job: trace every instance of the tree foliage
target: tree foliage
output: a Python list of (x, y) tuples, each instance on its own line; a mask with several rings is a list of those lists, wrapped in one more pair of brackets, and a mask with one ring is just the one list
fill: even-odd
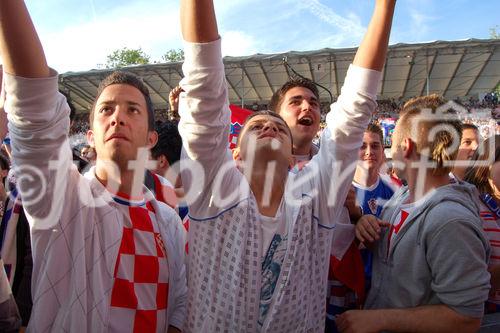
[[(128, 66), (133, 65), (139, 65), (148, 64), (152, 63), (150, 56), (145, 53), (141, 48), (135, 49), (131, 49), (125, 47), (116, 50), (107, 56), (107, 60), (105, 66), (107, 68), (119, 68)], [(180, 62), (184, 61), (184, 51), (181, 49), (171, 49), (164, 54), (161, 58), (161, 62)], [(158, 63), (156, 60), (154, 63)]]
[(184, 60), (184, 51), (181, 49), (172, 49), (168, 51), (162, 56), (162, 60), (165, 62), (180, 62)]
[(149, 64), (150, 62), (150, 56), (145, 53), (141, 48), (135, 49), (131, 49), (124, 47), (125, 48), (115, 50), (111, 54), (107, 56), (106, 68), (119, 68), (132, 65), (136, 65)]
[(495, 39), (500, 39), (500, 33), (496, 30), (500, 27), (498, 25), (492, 28), (490, 28), (490, 38)]

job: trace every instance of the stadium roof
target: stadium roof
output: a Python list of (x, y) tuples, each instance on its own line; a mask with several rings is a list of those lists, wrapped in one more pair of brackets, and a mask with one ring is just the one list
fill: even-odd
[[(379, 92), (380, 99), (401, 98), (405, 99), (429, 93), (438, 93), (448, 98), (465, 97), (493, 91), (500, 82), (500, 40), (488, 40), (470, 39), (462, 41), (439, 41), (415, 44), (398, 44), (390, 46)], [(230, 102), (236, 104), (267, 104), (273, 94), (295, 71), (329, 89), (335, 97), (339, 94), (349, 65), (353, 60), (356, 48), (326, 49), (304, 52), (291, 52), (279, 54), (259, 54), (243, 57), (225, 57), (224, 61), (229, 89)], [(178, 84), (182, 76), (182, 63), (165, 63), (126, 67), (122, 69), (140, 75), (149, 88), (156, 109), (167, 109), (169, 91)], [(112, 71), (107, 69), (82, 72), (68, 72), (60, 76), (60, 88), (64, 91), (68, 92), (78, 111), (83, 112), (90, 110), (99, 82)], [(320, 88), (321, 100), (329, 101), (329, 94)], [(427, 87), (427, 76), (430, 82)]]

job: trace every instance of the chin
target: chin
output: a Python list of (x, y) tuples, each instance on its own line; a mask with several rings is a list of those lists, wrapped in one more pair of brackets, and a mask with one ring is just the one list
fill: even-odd
[[(284, 153), (283, 149), (277, 149), (277, 150), (272, 147), (270, 143), (263, 145), (259, 145), (255, 151), (254, 155), (254, 159), (257, 161), (286, 161), (286, 163), (291, 156), (291, 152), (289, 156), (288, 155)], [(250, 160), (248, 158), (248, 153), (247, 156), (246, 160)]]

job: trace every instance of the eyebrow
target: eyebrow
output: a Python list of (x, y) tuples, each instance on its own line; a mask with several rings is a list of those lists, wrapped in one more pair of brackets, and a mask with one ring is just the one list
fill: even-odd
[[(115, 100), (109, 99), (111, 100), (105, 100), (99, 103), (98, 105), (113, 105), (117, 104)], [(141, 106), (141, 104), (133, 101), (126, 101), (127, 105), (132, 106)]]
[(309, 99), (316, 102), (318, 101), (318, 97), (317, 99), (316, 96), (310, 96), (309, 98), (302, 95), (296, 95), (294, 96), (293, 96), (289, 99), (292, 100)]
[[(276, 120), (276, 122), (273, 118), (271, 121), (276, 124), (276, 125), (282, 129), (286, 130), (287, 128), (287, 126), (282, 122), (281, 122), (279, 118), (275, 118)], [(250, 126), (268, 121), (268, 119), (253, 119), (247, 124)]]

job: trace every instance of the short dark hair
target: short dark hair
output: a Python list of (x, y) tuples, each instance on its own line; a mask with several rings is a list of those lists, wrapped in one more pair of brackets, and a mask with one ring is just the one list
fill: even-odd
[(182, 140), (178, 130), (177, 122), (169, 121), (165, 121), (157, 126), (156, 130), (158, 134), (158, 139), (157, 143), (151, 150), (151, 154), (154, 159), (157, 159), (161, 155), (165, 155), (169, 164), (172, 165), (177, 162), (180, 158), (182, 146)]
[(297, 87), (302, 87), (310, 90), (315, 96), (319, 100), (319, 91), (316, 84), (311, 80), (304, 78), (299, 77), (297, 78), (292, 78), (287, 81), (283, 86), (274, 93), (269, 104), (269, 109), (278, 113), (284, 98), (285, 94), (291, 89)]
[(380, 136), (380, 141), (383, 146), (384, 139), (383, 132), (380, 126), (374, 123), (370, 123), (365, 131), (366, 132), (368, 132), (376, 134)]
[(479, 130), (477, 126), (473, 124), (467, 123), (463, 123), (461, 124), (462, 126), (462, 132), (467, 129), (471, 129), (479, 133)]
[[(241, 129), (240, 134), (241, 134), (243, 130), (252, 118), (256, 117), (257, 116), (270, 116), (282, 120), (288, 130), (292, 143), (292, 148), (293, 146), (293, 136), (289, 127), (285, 120), (276, 112), (269, 110), (260, 110), (262, 111), (257, 111), (250, 114), (246, 119)], [(239, 147), (241, 135), (238, 135), (237, 144)]]
[(118, 84), (126, 84), (136, 88), (141, 92), (145, 99), (147, 108), (148, 120), (148, 129), (153, 132), (155, 121), (153, 104), (148, 89), (144, 83), (139, 77), (134, 74), (128, 72), (120, 71), (115, 71), (109, 75), (100, 82), (95, 100), (90, 113), (89, 118), (90, 128), (93, 128), (94, 113), (97, 101), (104, 89), (111, 85)]

